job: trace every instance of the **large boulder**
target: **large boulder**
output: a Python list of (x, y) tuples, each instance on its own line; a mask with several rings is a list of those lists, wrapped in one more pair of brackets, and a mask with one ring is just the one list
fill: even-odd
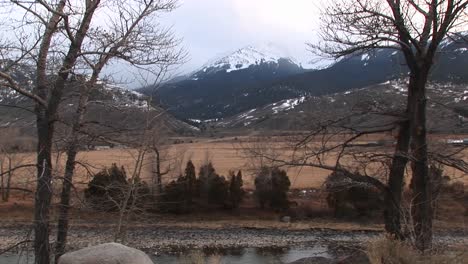
[(61, 264), (154, 264), (147, 254), (139, 250), (125, 246), (121, 244), (115, 243), (107, 243), (85, 248), (77, 251), (71, 252), (65, 254), (60, 257), (58, 263)]

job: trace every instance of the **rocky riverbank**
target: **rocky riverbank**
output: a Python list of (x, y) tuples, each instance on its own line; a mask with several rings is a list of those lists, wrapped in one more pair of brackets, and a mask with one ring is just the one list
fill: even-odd
[[(383, 233), (376, 231), (347, 231), (317, 228), (304, 230), (293, 230), (286, 228), (247, 228), (239, 227), (217, 228), (198, 228), (159, 226), (133, 226), (126, 231), (126, 239), (125, 243), (129, 246), (153, 253), (174, 251), (186, 249), (227, 248), (259, 248), (288, 247), (302, 245), (318, 245), (343, 244), (359, 246)], [(68, 242), (70, 249), (75, 249), (97, 244), (113, 241), (115, 234), (115, 226), (98, 225), (94, 226), (71, 226)], [(31, 239), (32, 234), (30, 225), (10, 224), (0, 226), (0, 250), (5, 249), (22, 241)], [(444, 232), (436, 234), (435, 239), (436, 243), (447, 245), (468, 245), (468, 236), (462, 232)], [(51, 242), (55, 238), (52, 233)]]

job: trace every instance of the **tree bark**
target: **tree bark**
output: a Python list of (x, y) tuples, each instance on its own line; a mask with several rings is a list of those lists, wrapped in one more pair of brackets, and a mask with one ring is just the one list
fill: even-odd
[(34, 240), (35, 258), (35, 263), (40, 264), (50, 264), (49, 224), (49, 216), (52, 194), (52, 160), (51, 156), (53, 132), (53, 122), (50, 121), (49, 114), (44, 109), (39, 108), (37, 111), (37, 131), (38, 135), (37, 156), (37, 183), (35, 195), (34, 220), (34, 226), (35, 236)]
[[(37, 158), (37, 183), (35, 199), (35, 209), (34, 226), (35, 236), (34, 240), (35, 258), (35, 263), (40, 264), (50, 264), (49, 225), (49, 218), (52, 193), (52, 141), (54, 134), (54, 125), (57, 119), (58, 110), (62, 97), (66, 82), (76, 62), (78, 54), (88, 31), (94, 13), (101, 0), (86, 1), (86, 10), (83, 16), (81, 24), (77, 31), (55, 79), (51, 85), (46, 74), (47, 55), (49, 51), (52, 36), (55, 32), (58, 23), (61, 17), (55, 12), (48, 26), (44, 39), (45, 41), (41, 44), (39, 60), (38, 59), (37, 95), (44, 100), (48, 100), (46, 106), (36, 102), (35, 112), (37, 120), (37, 135), (38, 139)], [(62, 11), (66, 1), (60, 1), (57, 11)]]
[(5, 200), (3, 201), (8, 202), (9, 200), (11, 188), (12, 169), (12, 158), (10, 156), (6, 159), (8, 159), (8, 170), (6, 184), (5, 196)]
[(432, 243), (432, 220), (433, 216), (432, 211), (432, 183), (429, 177), (428, 168), (427, 136), (426, 121), (426, 100), (425, 87), (427, 82), (427, 78), (429, 70), (422, 69), (422, 70), (410, 78), (414, 78), (414, 85), (410, 88), (414, 89), (414, 96), (411, 105), (411, 146), (412, 160), (411, 164), (412, 172), (412, 179), (411, 183), (412, 195), (412, 203), (411, 212), (413, 219), (413, 224), (415, 236), (416, 246), (419, 250), (423, 251), (429, 249)]
[(0, 190), (2, 198), (2, 201), (6, 202), (5, 197), (5, 192), (4, 177), (4, 173), (3, 168), (4, 160), (2, 159), (0, 159)]
[(158, 195), (161, 195), (163, 191), (162, 188), (162, 175), (160, 165), (160, 153), (158, 148), (156, 146), (154, 149), (156, 156), (156, 171), (157, 181)]
[(393, 157), (388, 180), (388, 190), (385, 194), (384, 199), (385, 207), (384, 214), (385, 228), (388, 233), (401, 240), (406, 238), (401, 229), (401, 205), (402, 193), (404, 185), (404, 176), (405, 170), (408, 160), (408, 152), (410, 140), (410, 125), (409, 120), (405, 120), (400, 123), (400, 127), (394, 156)]
[(61, 198), (59, 206), (58, 228), (56, 245), (55, 250), (55, 262), (57, 263), (60, 256), (64, 254), (66, 245), (69, 226), (69, 214), (71, 195), (71, 189), (73, 185), (73, 178), (75, 167), (76, 157), (78, 152), (79, 142), (79, 134), (86, 110), (86, 106), (89, 98), (89, 93), (85, 87), (83, 87), (81, 92), (77, 109), (73, 121), (71, 138), (70, 139), (67, 150), (67, 159), (62, 187)]

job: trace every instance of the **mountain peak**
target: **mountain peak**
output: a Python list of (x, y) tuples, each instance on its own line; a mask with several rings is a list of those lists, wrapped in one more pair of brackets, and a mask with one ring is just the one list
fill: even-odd
[(272, 43), (268, 43), (260, 45), (249, 45), (223, 55), (217, 57), (207, 63), (199, 70), (196, 72), (201, 72), (225, 70), (227, 73), (248, 68), (252, 65), (258, 65), (264, 63), (277, 63), (281, 59), (286, 59), (291, 61), (292, 63), (297, 64), (295, 60), (291, 58), (285, 50)]

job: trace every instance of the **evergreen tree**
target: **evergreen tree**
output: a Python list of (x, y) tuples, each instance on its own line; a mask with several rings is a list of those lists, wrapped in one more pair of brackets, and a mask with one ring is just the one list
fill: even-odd
[(201, 166), (199, 171), (198, 184), (197, 183), (200, 196), (206, 199), (209, 192), (210, 186), (210, 184), (212, 180), (212, 178), (216, 177), (217, 175), (212, 163), (210, 162), (206, 164)]
[(198, 182), (198, 189), (201, 197), (207, 201), (208, 203), (221, 205), (225, 205), (228, 199), (229, 193), (229, 184), (224, 177), (217, 174), (211, 162), (200, 167)]
[(272, 169), (267, 167), (263, 167), (255, 179), (255, 195), (258, 202), (261, 208), (265, 208), (266, 205), (268, 205), (272, 208), (278, 210), (283, 210), (288, 208), (289, 203), (287, 196), (287, 191), (288, 193), (291, 184), (286, 172), (277, 168)]
[(244, 195), (244, 191), (242, 187), (243, 186), (242, 173), (240, 170), (238, 171), (237, 176), (233, 173), (235, 172), (230, 172), (231, 180), (230, 179), (229, 193), (230, 201), (232, 208), (238, 208), (240, 203), (241, 203)]
[(192, 161), (190, 159), (187, 163), (185, 171), (186, 188), (187, 194), (187, 198), (189, 203), (192, 203), (193, 198), (197, 195), (197, 188), (195, 167)]
[(85, 191), (85, 199), (89, 205), (96, 209), (108, 211), (117, 210), (121, 202), (124, 198), (129, 186), (127, 180), (127, 176), (124, 167), (119, 167), (114, 163), (110, 168), (106, 168), (94, 175), (92, 180), (88, 183), (88, 187)]

